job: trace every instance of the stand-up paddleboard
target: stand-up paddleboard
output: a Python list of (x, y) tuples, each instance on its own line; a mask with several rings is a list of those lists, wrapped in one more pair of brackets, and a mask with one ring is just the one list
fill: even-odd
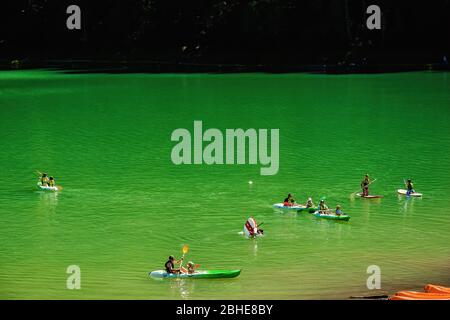
[(307, 208), (306, 206), (298, 204), (291, 206), (286, 206), (282, 203), (277, 203), (272, 206), (275, 208), (285, 210), (291, 210), (299, 212), (307, 212), (312, 213), (317, 210), (315, 209), (317, 208)]
[(383, 196), (379, 195), (371, 195), (363, 196), (362, 193), (357, 193), (356, 196), (363, 198), (370, 199), (383, 198)]
[(322, 218), (326, 219), (335, 220), (348, 221), (350, 218), (351, 217), (345, 214), (337, 215), (333, 213), (322, 213), (318, 211), (317, 211), (313, 213), (314, 216), (318, 218)]
[(48, 186), (42, 186), (41, 182), (38, 182), (37, 185), (38, 189), (44, 191), (57, 191), (59, 190), (57, 186), (52, 186), (54, 187)]
[(258, 227), (256, 222), (254, 218), (250, 217), (246, 222), (243, 229), (245, 236), (248, 238), (259, 236), (262, 235), (258, 233)]
[[(398, 189), (398, 194), (403, 195), (407, 195), (407, 190), (405, 189)], [(422, 197), (422, 193), (419, 193), (415, 192), (410, 194), (409, 195), (409, 196), (416, 197)]]
[(187, 273), (183, 273), (177, 274), (168, 273), (164, 270), (158, 270), (150, 272), (149, 276), (156, 278), (194, 278), (201, 279), (224, 278), (232, 278), (236, 277), (240, 274), (241, 270), (237, 269), (238, 270), (198, 270), (191, 274)]

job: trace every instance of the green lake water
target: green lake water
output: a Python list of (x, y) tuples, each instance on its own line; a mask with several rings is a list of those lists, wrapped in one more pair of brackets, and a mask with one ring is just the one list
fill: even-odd
[[(51, 71), (0, 71), (0, 299), (345, 299), (352, 295), (391, 294), (398, 290), (420, 290), (427, 282), (450, 286), (450, 123), (450, 79), (448, 73), (428, 72), (364, 75), (269, 74), (67, 74)], [(280, 167), (277, 175), (260, 176), (260, 165), (174, 165), (171, 161), (171, 132), (179, 127), (193, 130), (193, 120), (201, 120), (205, 129), (250, 128), (278, 128), (280, 132)], [(231, 279), (213, 279), (155, 280), (148, 277), (148, 271), (161, 269), (169, 254), (180, 257), (184, 243), (191, 247), (187, 257), (205, 269), (242, 269), (241, 276)], [(281, 202), (290, 191), (298, 201), (325, 196), (330, 207), (340, 203), (351, 218), (348, 223), (318, 219), (308, 214), (283, 213), (272, 208), (272, 203)], [(35, 170), (48, 171), (64, 189), (58, 193), (37, 192)], [(382, 199), (370, 200), (351, 197), (366, 172), (378, 180), (371, 186), (371, 193), (385, 195)], [(264, 223), (265, 237), (248, 241), (240, 233), (249, 215)], [(81, 290), (66, 289), (66, 267), (77, 264), (81, 270)], [(424, 198), (405, 199), (395, 192), (409, 176)], [(375, 264), (381, 268), (381, 290), (371, 290), (366, 287), (367, 267)]]

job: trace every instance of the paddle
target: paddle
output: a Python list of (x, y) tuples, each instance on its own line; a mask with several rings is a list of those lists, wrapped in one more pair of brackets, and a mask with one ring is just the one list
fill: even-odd
[(184, 257), (187, 252), (188, 254), (189, 249), (188, 245), (184, 245), (182, 250), (183, 254), (181, 260), (180, 266), (179, 269), (182, 270), (182, 266)]
[[(351, 196), (353, 196), (360, 191), (362, 190), (360, 189), (356, 191), (352, 193), (351, 192)], [(373, 180), (367, 185), (370, 185), (377, 180), (377, 178)]]

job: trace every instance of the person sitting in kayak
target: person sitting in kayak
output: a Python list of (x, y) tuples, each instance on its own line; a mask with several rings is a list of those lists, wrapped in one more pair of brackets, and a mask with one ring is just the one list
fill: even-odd
[[(246, 222), (244, 226), (244, 227), (248, 232), (248, 236), (253, 238), (259, 235), (263, 235), (264, 232), (259, 226), (254, 218), (250, 217)], [(254, 227), (252, 227), (251, 221), (253, 221), (253, 223)]]
[(50, 177), (48, 181), (48, 185), (49, 187), (53, 187), (55, 186), (55, 182), (54, 177)]
[(366, 174), (360, 185), (361, 185), (362, 191), (362, 196), (368, 196), (369, 194), (369, 186), (371, 182), (368, 174)]
[(329, 208), (328, 207), (326, 204), (324, 199), (321, 199), (320, 201), (319, 208), (319, 212), (322, 213), (328, 213)]
[(190, 274), (191, 274), (195, 272), (195, 264), (191, 261), (189, 261), (187, 265), (187, 273)]
[(183, 258), (177, 261), (174, 257), (173, 255), (170, 255), (167, 262), (165, 264), (165, 268), (167, 273), (172, 274), (178, 274), (180, 273), (180, 269), (179, 268), (175, 268), (174, 266), (175, 262), (176, 264), (180, 264), (183, 260)]
[(47, 173), (42, 173), (42, 175), (40, 179), (41, 185), (42, 186), (48, 186), (49, 184), (49, 179)]
[(316, 206), (314, 204), (311, 197), (309, 197), (306, 204), (306, 208), (311, 208)]
[(408, 196), (412, 194), (413, 193), (415, 193), (414, 187), (411, 179), (408, 179), (406, 185), (407, 191), (406, 195)]
[(283, 204), (285, 205), (283, 206), (293, 206), (295, 202), (295, 201), (290, 193), (289, 195), (288, 193), (288, 197), (286, 198), (285, 199)]
[(343, 214), (342, 209), (341, 211), (341, 206), (339, 205), (337, 205), (335, 212), (336, 215), (339, 216)]

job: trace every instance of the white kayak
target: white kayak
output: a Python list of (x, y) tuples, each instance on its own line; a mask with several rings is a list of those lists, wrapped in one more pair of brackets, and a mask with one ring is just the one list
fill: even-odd
[[(398, 194), (403, 195), (407, 195), (407, 190), (405, 189), (398, 189)], [(409, 195), (409, 196), (416, 197), (422, 197), (422, 193), (421, 193), (414, 192)]]
[(224, 278), (232, 278), (236, 277), (240, 274), (241, 270), (239, 268), (234, 270), (197, 270), (191, 274), (182, 273), (176, 274), (169, 274), (164, 270), (158, 270), (150, 272), (149, 275), (154, 278), (196, 278), (201, 279)]
[(38, 189), (44, 191), (57, 191), (59, 190), (57, 186), (52, 186), (54, 187), (48, 186), (42, 186), (41, 182), (38, 182), (37, 185)]
[(313, 213), (316, 209), (314, 208), (308, 208), (304, 205), (297, 204), (290, 206), (285, 206), (284, 203), (277, 203), (273, 205), (274, 208), (286, 210), (305, 211), (309, 211), (310, 209)]

